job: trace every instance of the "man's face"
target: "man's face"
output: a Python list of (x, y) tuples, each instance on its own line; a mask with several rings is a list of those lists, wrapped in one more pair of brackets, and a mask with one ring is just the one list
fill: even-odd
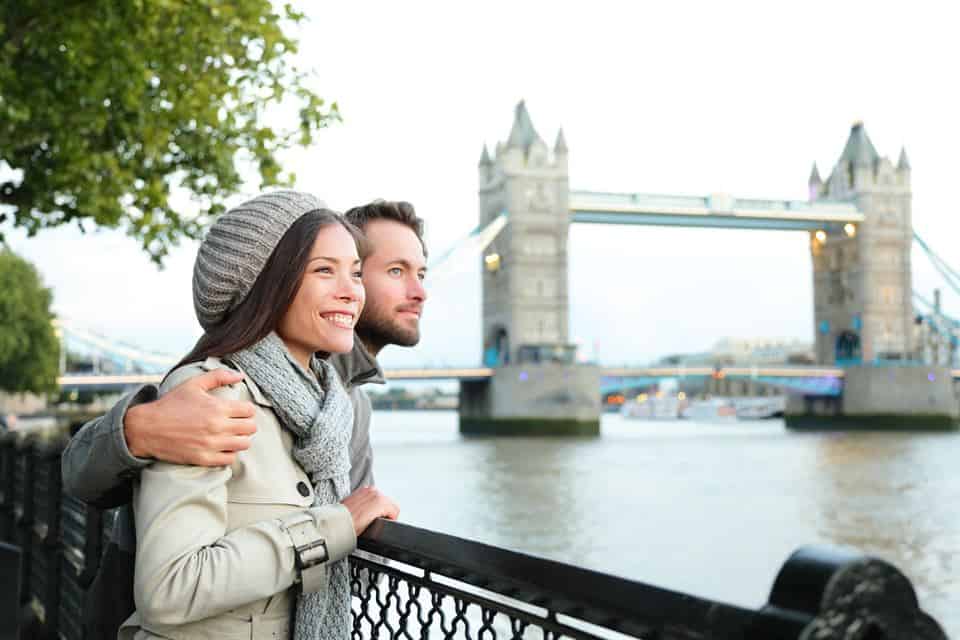
[(365, 224), (364, 232), (371, 245), (369, 254), (363, 262), (363, 282), (366, 292), (366, 304), (355, 330), (367, 344), (377, 350), (387, 345), (414, 346), (419, 342), (419, 323), (426, 295), (423, 283), (426, 272), (426, 262), (422, 245), (415, 232), (404, 224), (391, 220), (379, 219)]

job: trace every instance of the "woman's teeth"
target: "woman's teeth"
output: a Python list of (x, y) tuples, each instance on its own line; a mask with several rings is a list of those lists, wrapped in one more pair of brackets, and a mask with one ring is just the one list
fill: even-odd
[(343, 314), (335, 313), (333, 314), (325, 314), (323, 317), (337, 326), (341, 328), (349, 329), (353, 329), (353, 316)]

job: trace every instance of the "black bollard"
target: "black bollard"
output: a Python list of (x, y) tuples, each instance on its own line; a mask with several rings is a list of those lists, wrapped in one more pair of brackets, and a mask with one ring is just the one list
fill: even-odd
[[(837, 548), (811, 546), (799, 549), (786, 562), (776, 578), (768, 604), (762, 611), (798, 614), (810, 617), (798, 640), (947, 640), (946, 634), (932, 618), (920, 609), (912, 584), (896, 567), (884, 561)], [(763, 625), (761, 617), (749, 637), (759, 639), (774, 636)]]

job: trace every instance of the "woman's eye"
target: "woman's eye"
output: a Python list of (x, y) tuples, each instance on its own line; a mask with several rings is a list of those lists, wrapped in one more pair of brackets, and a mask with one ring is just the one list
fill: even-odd
[(315, 273), (323, 273), (327, 274), (332, 273), (332, 269), (330, 267), (326, 266), (321, 266), (314, 270)]
[(356, 271), (354, 272), (353, 273), (353, 277), (357, 279), (361, 279), (362, 277), (362, 271)]

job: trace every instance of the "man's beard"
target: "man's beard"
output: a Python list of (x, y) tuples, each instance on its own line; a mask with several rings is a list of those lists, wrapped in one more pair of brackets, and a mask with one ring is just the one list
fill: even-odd
[(407, 347), (414, 346), (419, 343), (419, 325), (407, 329), (391, 319), (390, 314), (380, 306), (373, 304), (368, 300), (355, 328), (356, 333), (367, 346), (378, 350), (390, 344)]

